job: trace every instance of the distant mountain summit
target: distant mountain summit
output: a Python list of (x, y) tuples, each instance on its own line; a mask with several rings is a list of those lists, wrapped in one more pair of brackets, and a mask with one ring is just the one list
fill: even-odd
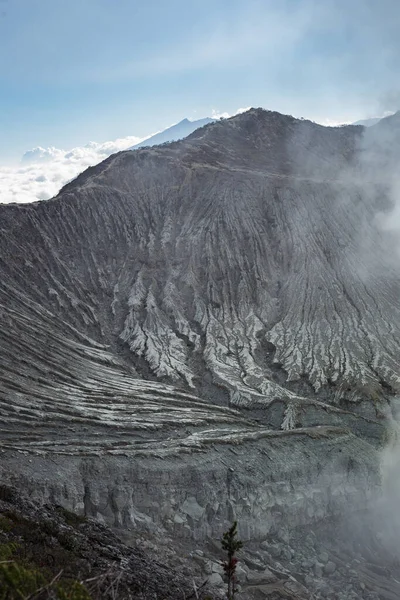
[(377, 124), (381, 121), (392, 118), (395, 114), (398, 114), (398, 112), (386, 112), (383, 116), (379, 117), (375, 117), (359, 120), (351, 124), (356, 125), (361, 125), (366, 127), (370, 127)]
[(366, 119), (355, 121), (357, 122), (351, 123), (354, 125), (361, 125), (367, 127), (373, 126), (374, 125), (378, 123), (382, 118), (383, 117), (374, 117), (372, 118)]
[(186, 118), (174, 125), (154, 135), (131, 147), (130, 150), (134, 150), (143, 147), (149, 147), (173, 141), (177, 141), (186, 137), (192, 133), (197, 129), (202, 127), (210, 123), (214, 122), (214, 119), (207, 117), (199, 120), (191, 121)]

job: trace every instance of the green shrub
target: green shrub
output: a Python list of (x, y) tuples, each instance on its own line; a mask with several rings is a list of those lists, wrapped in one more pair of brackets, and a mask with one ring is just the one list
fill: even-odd
[(13, 561), (0, 563), (0, 600), (21, 600), (33, 594), (46, 584), (45, 578), (38, 570), (25, 568), (25, 567)]
[(0, 515), (0, 531), (6, 532), (10, 532), (12, 528), (12, 522), (8, 517), (4, 515)]
[(84, 585), (77, 581), (71, 580), (61, 580), (57, 577), (53, 578), (42, 570), (23, 562), (19, 559), (15, 558), (15, 554), (19, 549), (19, 545), (15, 543), (0, 544), (0, 600), (23, 600), (29, 597), (38, 600), (54, 599), (59, 600), (91, 600), (91, 597)]
[(85, 587), (80, 583), (75, 581), (70, 583), (63, 583), (57, 586), (57, 598), (60, 600), (91, 600), (91, 597)]
[(11, 542), (4, 544), (0, 544), (0, 561), (6, 561), (10, 560), (14, 553), (18, 550), (19, 546), (18, 544), (13, 542)]

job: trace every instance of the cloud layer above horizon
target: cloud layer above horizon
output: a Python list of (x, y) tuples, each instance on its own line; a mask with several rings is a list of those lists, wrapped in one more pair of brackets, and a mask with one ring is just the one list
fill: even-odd
[(127, 137), (102, 143), (90, 142), (82, 147), (76, 147), (68, 151), (52, 147), (47, 148), (37, 147), (26, 152), (23, 156), (19, 165), (12, 167), (0, 167), (0, 203), (26, 203), (48, 199), (56, 195), (63, 186), (76, 177), (87, 168), (100, 162), (112, 154), (129, 148), (145, 139), (134, 136)]

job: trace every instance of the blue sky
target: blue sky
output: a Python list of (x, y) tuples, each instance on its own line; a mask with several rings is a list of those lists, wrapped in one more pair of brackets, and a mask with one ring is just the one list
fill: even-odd
[(33, 146), (75, 147), (91, 140), (102, 141), (129, 135), (142, 136), (163, 128), (184, 117), (197, 118), (210, 115), (213, 109), (233, 113), (240, 107), (259, 106), (321, 121), (347, 121), (383, 113), (400, 107), (398, 81), (400, 58), (400, 3), (396, 0), (47, 0), (0, 0), (0, 163), (15, 160)]

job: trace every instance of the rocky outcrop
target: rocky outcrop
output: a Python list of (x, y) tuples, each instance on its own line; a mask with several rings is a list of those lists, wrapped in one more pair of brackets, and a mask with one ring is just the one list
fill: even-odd
[(288, 535), (296, 526), (315, 523), (329, 515), (340, 515), (367, 505), (368, 500), (378, 488), (376, 457), (370, 445), (358, 437), (338, 428), (317, 427), (289, 432), (267, 432), (233, 437), (228, 428), (225, 439), (211, 433), (208, 440), (198, 438), (192, 446), (183, 443), (178, 451), (173, 452), (166, 442), (159, 442), (156, 448), (142, 452), (97, 457), (75, 456), (66, 449), (61, 454), (52, 447), (40, 454), (25, 449), (17, 454), (6, 450), (1, 456), (1, 479), (23, 489), (40, 502), (61, 504), (79, 514), (90, 516), (119, 528), (130, 540), (138, 529), (168, 531), (180, 539), (193, 538), (197, 541), (220, 538), (230, 520), (238, 518), (241, 537), (245, 540), (262, 540), (267, 534)]

